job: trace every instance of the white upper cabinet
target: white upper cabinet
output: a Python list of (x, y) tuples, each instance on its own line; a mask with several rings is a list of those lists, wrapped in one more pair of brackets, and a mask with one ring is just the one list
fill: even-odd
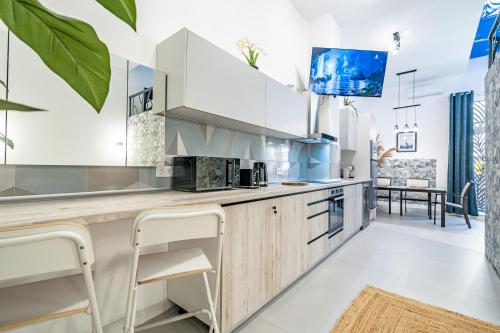
[(307, 136), (307, 97), (299, 94), (284, 86), (278, 82), (270, 78), (267, 78), (266, 91), (266, 127), (270, 129), (291, 134), (296, 136), (303, 137)]
[(259, 126), (265, 126), (265, 84), (266, 76), (257, 70), (252, 68), (240, 60), (196, 35), (190, 32), (188, 36), (187, 53), (186, 98), (187, 104), (193, 108)]
[(355, 112), (355, 111), (350, 108), (343, 108), (339, 110), (340, 114), (340, 132), (339, 143), (341, 147), (341, 150), (357, 151), (357, 143), (358, 121), (358, 117)]
[(158, 45), (156, 59), (157, 69), (167, 73), (167, 115), (180, 117), (223, 127), (254, 133), (265, 134), (281, 138), (292, 138), (307, 135), (307, 103), (305, 98), (266, 76), (239, 59), (184, 28)]
[(177, 116), (210, 123), (217, 125), (244, 129), (245, 125), (236, 123), (240, 122), (265, 128), (265, 86), (266, 76), (235, 57), (198, 36), (186, 29), (183, 29), (157, 46), (157, 68), (162, 68), (167, 74), (167, 113)]

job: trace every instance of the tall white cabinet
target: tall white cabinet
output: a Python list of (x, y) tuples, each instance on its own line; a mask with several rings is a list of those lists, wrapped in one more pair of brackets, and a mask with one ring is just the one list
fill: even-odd
[(157, 46), (157, 69), (167, 72), (167, 115), (174, 116), (253, 133), (267, 134), (283, 138), (304, 137), (307, 133), (307, 98), (291, 90), (223, 50), (190, 31), (184, 28)]
[(341, 147), (341, 150), (348, 151), (356, 151), (358, 144), (358, 117), (353, 109), (349, 108), (343, 108), (339, 110), (340, 114), (340, 132), (339, 143)]
[(359, 115), (358, 131), (357, 135), (358, 145), (357, 151), (352, 162), (353, 162), (356, 168), (356, 176), (361, 177), (371, 178), (370, 162), (371, 154), (370, 145), (370, 141), (376, 141), (377, 134), (375, 118), (372, 114), (368, 112), (364, 112)]

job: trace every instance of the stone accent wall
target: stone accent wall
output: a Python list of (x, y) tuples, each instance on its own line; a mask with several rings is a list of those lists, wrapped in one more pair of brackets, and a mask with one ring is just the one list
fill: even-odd
[(500, 278), (500, 54), (497, 54), (496, 60), (489, 70), (485, 80), (486, 104), (486, 116), (485, 120), (486, 126), (486, 170), (485, 193), (486, 197), (485, 234), (485, 250), (486, 256), (493, 266)]
[[(386, 159), (378, 168), (377, 177), (393, 178), (392, 184), (402, 186), (406, 185), (406, 179), (410, 178), (421, 179), (429, 179), (431, 188), (436, 186), (436, 171), (437, 159)], [(411, 197), (422, 198), (426, 198), (428, 194), (415, 193), (411, 193)], [(399, 192), (392, 192), (392, 198), (399, 201)], [(383, 192), (379, 194), (385, 196), (388, 194)], [(380, 199), (384, 201), (388, 199)]]
[(165, 118), (159, 115), (155, 115), (150, 112), (144, 112), (128, 118), (127, 137), (127, 165), (132, 166), (145, 166), (162, 165), (165, 159), (165, 147), (163, 139), (165, 135)]

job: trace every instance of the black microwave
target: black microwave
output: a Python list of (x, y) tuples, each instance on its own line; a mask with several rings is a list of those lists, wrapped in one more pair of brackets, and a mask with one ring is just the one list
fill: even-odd
[(194, 156), (180, 156), (173, 159), (173, 188), (177, 190), (197, 192), (206, 191), (231, 189), (240, 185), (240, 160), (236, 159), (212, 157)]

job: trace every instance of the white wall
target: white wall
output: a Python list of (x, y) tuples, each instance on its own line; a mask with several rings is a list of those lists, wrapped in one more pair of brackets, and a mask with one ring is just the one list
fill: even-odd
[(340, 28), (332, 15), (333, 14), (326, 14), (310, 21), (309, 24), (309, 31), (310, 47), (339, 47), (341, 40), (341, 32)]
[[(331, 14), (327, 14), (314, 19), (309, 22), (309, 36), (310, 48), (315, 47), (323, 47), (327, 48), (340, 47), (341, 43), (341, 32), (340, 28)], [(339, 113), (339, 103), (331, 96), (323, 96), (319, 97), (314, 95), (311, 99), (312, 107), (316, 108), (317, 103), (319, 103), (319, 131), (338, 137), (339, 135), (339, 124), (340, 120)], [(309, 61), (311, 54), (311, 50), (309, 50)], [(309, 78), (306, 82), (309, 84)]]
[[(340, 47), (341, 43), (341, 29), (331, 14), (326, 14), (310, 21), (309, 24), (309, 37), (310, 47), (308, 55), (310, 61), (311, 51), (311, 47)], [(311, 100), (311, 107), (316, 108), (319, 102), (319, 131), (328, 134), (339, 137), (339, 125), (340, 121), (339, 104), (335, 98), (331, 96), (318, 96), (312, 93)], [(337, 144), (327, 144), (330, 161), (329, 174), (322, 174), (322, 178), (340, 178), (340, 146)], [(306, 82), (307, 88), (309, 84), (309, 77)], [(318, 178), (318, 175), (315, 175), (310, 178)]]
[[(487, 68), (486, 59), (480, 58), (470, 62), (468, 71), (466, 73), (444, 77), (439, 79), (419, 83), (417, 71), (417, 87), (424, 86), (442, 90), (442, 94), (416, 99), (416, 103), (423, 104), (417, 110), (418, 133), (417, 138), (417, 153), (395, 153), (393, 158), (430, 158), (437, 159), (437, 185), (446, 187), (447, 179), (448, 146), (449, 124), (449, 94), (462, 91), (475, 90), (476, 95), (484, 95), (484, 78)], [(396, 135), (393, 130), (395, 123), (395, 112), (393, 108), (398, 104), (398, 90), (396, 78), (387, 77), (382, 98), (356, 98), (356, 106), (363, 112), (370, 112), (376, 117), (377, 132), (381, 133), (384, 147), (388, 149), (396, 146)], [(411, 104), (412, 100), (408, 99), (411, 86), (402, 84), (401, 93), (401, 105)], [(408, 123), (411, 127), (414, 122), (414, 109), (408, 109)], [(405, 121), (405, 110), (399, 112), (399, 127), (403, 128)], [(410, 75), (403, 80), (410, 80)]]
[(149, 66), (154, 67), (155, 61), (155, 45), (184, 27), (188, 28), (197, 34), (236, 56), (241, 57), (234, 43), (244, 35), (265, 49), (267, 55), (259, 58), (259, 68), (266, 74), (285, 84), (296, 84), (297, 70), (305, 83), (308, 73), (310, 52), (309, 47), (308, 23), (299, 13), (289, 0), (258, 0), (250, 1), (236, 0), (232, 1), (216, 0), (207, 1), (199, 0), (137, 0), (138, 24), (136, 33), (109, 13), (94, 0), (63, 1), (57, 0), (42, 0), (41, 2), (58, 13), (85, 20), (93, 25), (101, 39), (106, 42), (111, 52)]

